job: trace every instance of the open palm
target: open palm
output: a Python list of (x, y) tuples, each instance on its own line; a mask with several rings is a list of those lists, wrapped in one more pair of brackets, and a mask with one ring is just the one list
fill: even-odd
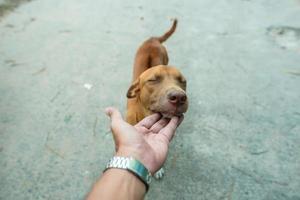
[(160, 118), (162, 117), (158, 114), (154, 114), (149, 116), (145, 118), (137, 124), (133, 126), (124, 121), (119, 111), (115, 108), (110, 107), (106, 109), (106, 113), (111, 119), (111, 127), (115, 143), (116, 151), (116, 155), (121, 156), (131, 156), (137, 159), (144, 164), (147, 169), (153, 174), (162, 166), (166, 159), (168, 150), (168, 146), (175, 133), (176, 129), (179, 125), (183, 119), (183, 117), (174, 117), (171, 119)]

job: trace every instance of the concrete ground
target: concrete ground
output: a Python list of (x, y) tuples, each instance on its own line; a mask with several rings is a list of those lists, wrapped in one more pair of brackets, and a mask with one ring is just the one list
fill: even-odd
[(139, 44), (150, 36), (163, 34), (171, 25), (170, 18), (177, 17), (179, 22), (177, 31), (166, 43), (169, 52), (170, 64), (178, 67), (187, 78), (190, 107), (185, 119), (171, 145), (166, 167), (166, 177), (161, 181), (153, 181), (147, 199), (165, 200), (170, 199), (198, 199), (273, 200), (277, 199), (300, 200), (300, 0), (260, 0), (179, 1), (103, 0), (37, 0), (18, 5), (9, 6), (12, 0), (0, 0), (0, 174), (0, 199), (7, 200), (32, 199), (83, 199), (93, 182), (97, 179), (114, 150), (107, 117), (102, 112), (106, 106), (113, 105), (125, 112), (126, 99), (125, 94), (130, 82), (134, 55)]

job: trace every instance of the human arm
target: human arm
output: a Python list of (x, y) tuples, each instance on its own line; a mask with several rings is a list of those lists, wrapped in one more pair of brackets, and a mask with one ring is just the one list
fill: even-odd
[[(116, 156), (128, 157), (130, 156), (138, 160), (153, 174), (162, 166), (166, 159), (169, 143), (173, 137), (176, 129), (183, 119), (183, 117), (174, 117), (170, 120), (162, 118), (158, 113), (147, 117), (137, 124), (133, 126), (125, 122), (117, 109), (113, 108), (106, 109), (106, 113), (111, 119), (111, 127), (114, 139), (116, 151)], [(143, 199), (146, 189), (144, 183), (129, 171), (120, 169), (107, 169), (93, 187), (87, 198), (88, 200), (101, 199)]]

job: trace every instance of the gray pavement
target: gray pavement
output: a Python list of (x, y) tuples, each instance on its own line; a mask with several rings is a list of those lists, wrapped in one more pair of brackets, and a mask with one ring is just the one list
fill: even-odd
[[(109, 128), (109, 121), (102, 111), (106, 106), (113, 105), (125, 112), (126, 99), (125, 94), (130, 82), (134, 55), (139, 44), (150, 36), (162, 34), (171, 26), (170, 18), (177, 17), (179, 21), (177, 32), (166, 42), (171, 64), (178, 67), (188, 79), (189, 110), (171, 145), (166, 167), (166, 177), (161, 181), (153, 181), (146, 199), (200, 199), (271, 200), (275, 199), (300, 200), (300, 0), (270, 1), (240, 0), (162, 1), (156, 0), (148, 1), (128, 0), (118, 1), (100, 0), (35, 0), (9, 9), (0, 19), (0, 199), (7, 200), (32, 199), (83, 199), (113, 153), (114, 148)], [(1, 0), (0, 5), (7, 4), (8, 0)]]

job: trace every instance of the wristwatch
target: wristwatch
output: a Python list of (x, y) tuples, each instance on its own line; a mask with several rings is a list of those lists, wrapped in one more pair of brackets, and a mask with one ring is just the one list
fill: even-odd
[(107, 164), (106, 167), (105, 171), (110, 168), (115, 168), (128, 170), (129, 171), (139, 178), (145, 185), (146, 187), (146, 191), (148, 191), (149, 185), (151, 181), (151, 174), (148, 170), (141, 162), (137, 160), (132, 157), (123, 157), (115, 156), (111, 158)]

